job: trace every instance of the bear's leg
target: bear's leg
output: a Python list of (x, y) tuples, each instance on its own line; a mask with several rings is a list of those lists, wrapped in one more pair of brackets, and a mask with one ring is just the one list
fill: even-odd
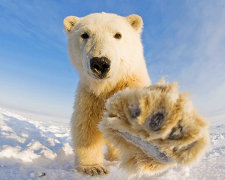
[(106, 160), (111, 161), (118, 161), (119, 160), (118, 153), (118, 149), (114, 147), (111, 143), (107, 142), (107, 146), (108, 150), (106, 157)]
[[(106, 170), (103, 166), (104, 153), (103, 151), (104, 141), (101, 134), (99, 133), (95, 133), (91, 134), (93, 135), (92, 137), (88, 136), (85, 136), (82, 132), (81, 134), (77, 128), (76, 131), (80, 133), (82, 137), (78, 137), (74, 140), (76, 141), (74, 146), (76, 159), (75, 164), (76, 168), (79, 172), (93, 176), (99, 175), (103, 175), (108, 173), (107, 168)], [(90, 133), (91, 129), (89, 132)]]
[(105, 142), (102, 132), (99, 131), (97, 125), (101, 119), (102, 112), (104, 107), (104, 101), (98, 98), (91, 93), (87, 92), (83, 88), (79, 87), (77, 93), (76, 101), (75, 106), (75, 110), (72, 119), (72, 136), (73, 146), (75, 154), (75, 158), (76, 168), (79, 172), (93, 176), (106, 174), (109, 172), (103, 167), (104, 153), (104, 149), (103, 149)]

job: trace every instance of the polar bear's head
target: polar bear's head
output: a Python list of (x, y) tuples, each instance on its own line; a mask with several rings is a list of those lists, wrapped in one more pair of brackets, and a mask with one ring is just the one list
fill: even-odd
[(95, 13), (81, 18), (74, 16), (69, 16), (64, 19), (64, 26), (68, 36), (68, 47), (71, 61), (76, 68), (81, 78), (88, 82), (93, 81), (97, 82), (108, 81), (114, 81), (122, 77), (126, 74), (132, 73), (133, 70), (141, 63), (137, 60), (143, 58), (143, 50), (140, 36), (143, 23), (141, 17), (137, 15), (131, 15), (127, 17), (119, 16), (115, 14), (103, 13)]

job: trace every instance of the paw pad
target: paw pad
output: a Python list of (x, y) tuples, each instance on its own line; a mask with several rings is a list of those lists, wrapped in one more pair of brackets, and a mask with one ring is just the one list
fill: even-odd
[(132, 118), (137, 118), (141, 113), (141, 109), (136, 105), (130, 108), (130, 114)]
[(171, 132), (169, 136), (169, 139), (175, 140), (180, 139), (183, 135), (183, 127), (180, 125), (177, 126), (179, 127), (174, 127)]
[(148, 121), (149, 123), (149, 128), (154, 131), (156, 131), (160, 130), (161, 126), (162, 127), (165, 117), (164, 113), (160, 112), (158, 112), (150, 116)]

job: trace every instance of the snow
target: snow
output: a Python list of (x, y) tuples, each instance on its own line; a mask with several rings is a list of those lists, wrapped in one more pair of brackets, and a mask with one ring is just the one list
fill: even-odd
[[(74, 171), (74, 160), (73, 151), (71, 145), (70, 131), (69, 124), (57, 123), (52, 121), (46, 122), (37, 121), (23, 117), (6, 109), (0, 108), (0, 180), (5, 180), (16, 179), (14, 180), (33, 179), (60, 180), (64, 179), (68, 180), (72, 179), (77, 180), (93, 179), (94, 180), (100, 179), (109, 180), (126, 179), (126, 173), (120, 168), (118, 163), (105, 161), (105, 166), (109, 168), (110, 172), (107, 176), (92, 178), (80, 174)], [(173, 179), (186, 179), (191, 180), (196, 179), (225, 179), (225, 126), (224, 121), (217, 121), (215, 125), (211, 123), (210, 135), (211, 137), (211, 147), (206, 155), (200, 163), (192, 167), (175, 167), (163, 173), (150, 177), (141, 177), (140, 179), (151, 179), (156, 180)], [(136, 176), (134, 179), (139, 179)]]

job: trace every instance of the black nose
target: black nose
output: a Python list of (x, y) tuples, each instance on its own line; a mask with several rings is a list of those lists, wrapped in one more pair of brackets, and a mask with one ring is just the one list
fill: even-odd
[(90, 63), (90, 67), (91, 69), (94, 73), (96, 75), (101, 79), (103, 79), (106, 75), (110, 69), (110, 60), (108, 58), (104, 57), (93, 57), (92, 59), (91, 57)]

